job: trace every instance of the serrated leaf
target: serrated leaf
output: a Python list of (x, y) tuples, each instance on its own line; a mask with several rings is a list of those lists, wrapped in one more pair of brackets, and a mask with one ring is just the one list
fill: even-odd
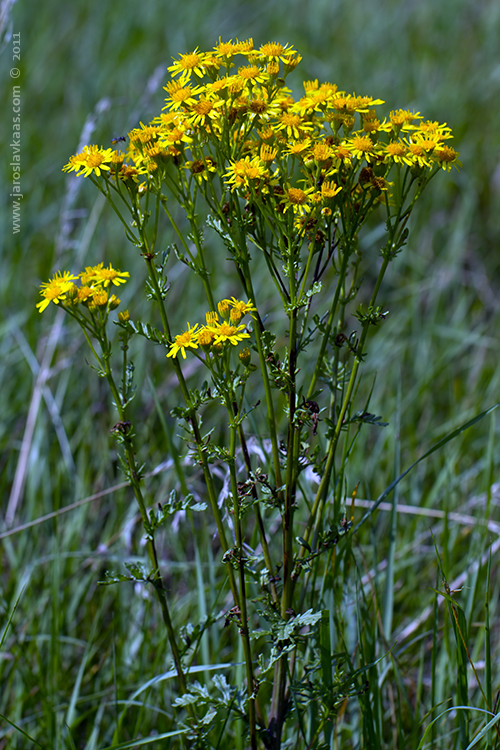
[(130, 573), (132, 578), (128, 580), (134, 580), (144, 582), (149, 582), (154, 575), (155, 571), (156, 570), (152, 569), (148, 572), (142, 563), (128, 562), (124, 565)]
[(360, 411), (355, 414), (347, 421), (354, 423), (362, 423), (371, 424), (378, 427), (384, 427), (390, 424), (387, 422), (382, 422), (382, 417), (366, 412)]
[(225, 705), (229, 705), (232, 699), (232, 688), (228, 683), (224, 675), (219, 674), (213, 676), (212, 680), (215, 686), (222, 694), (222, 700)]
[(297, 627), (311, 626), (315, 625), (321, 618), (321, 612), (314, 613), (312, 609), (311, 609), (300, 615), (294, 618), (293, 622)]
[(150, 324), (139, 321), (133, 321), (129, 320), (128, 324), (134, 332), (142, 336), (148, 340), (158, 344), (165, 344), (165, 338), (162, 332), (150, 325)]

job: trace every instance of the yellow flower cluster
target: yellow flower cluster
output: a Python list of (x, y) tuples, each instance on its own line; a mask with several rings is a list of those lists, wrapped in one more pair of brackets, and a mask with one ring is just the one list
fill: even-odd
[[(51, 302), (69, 307), (74, 307), (79, 304), (83, 304), (91, 312), (114, 309), (120, 304), (120, 300), (111, 292), (112, 285), (117, 286), (125, 282), (129, 276), (129, 272), (122, 272), (113, 268), (111, 264), (106, 268), (102, 262), (95, 266), (88, 266), (77, 277), (66, 271), (59, 271), (47, 282), (41, 284), (40, 293), (43, 298), (36, 306), (42, 313)], [(74, 284), (76, 280), (80, 280), (80, 286)]]
[[(174, 342), (170, 344), (170, 350), (166, 357), (176, 357), (180, 350), (184, 360), (186, 356), (186, 349), (196, 349), (200, 346), (205, 352), (221, 350), (224, 344), (228, 342), (233, 345), (250, 336), (246, 331), (246, 326), (240, 323), (243, 316), (256, 310), (251, 301), (246, 303), (233, 297), (218, 302), (218, 312), (212, 311), (206, 313), (206, 324), (200, 328), (198, 323), (192, 326), (187, 322), (187, 330), (175, 336)], [(220, 314), (222, 321), (218, 322)]]
[[(285, 78), (300, 62), (301, 56), (289, 46), (270, 41), (257, 49), (251, 40), (220, 42), (210, 51), (181, 54), (169, 68), (173, 78), (166, 85), (166, 104), (161, 114), (150, 123), (130, 131), (127, 158), (120, 151), (90, 146), (71, 158), (64, 169), (85, 176), (120, 179), (132, 186), (134, 182), (143, 181), (142, 189), (160, 189), (163, 174), (172, 167), (200, 185), (218, 175), (222, 177), (224, 190), (261, 197), (282, 215), (289, 209), (295, 214), (330, 215), (346, 189), (372, 191), (375, 198), (389, 188), (388, 177), (393, 167), (417, 170), (449, 169), (459, 164), (457, 152), (447, 143), (452, 136), (448, 125), (423, 120), (420, 113), (398, 110), (381, 119), (375, 111), (383, 100), (347, 93), (331, 83), (304, 82), (304, 96), (295, 101), (285, 83)], [(371, 169), (371, 178), (357, 182), (362, 169)]]

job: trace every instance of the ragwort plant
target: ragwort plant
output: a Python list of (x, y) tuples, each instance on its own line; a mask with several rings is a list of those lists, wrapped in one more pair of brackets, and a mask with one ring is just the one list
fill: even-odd
[[(111, 431), (121, 447), (121, 465), (133, 489), (144, 527), (149, 562), (128, 565), (128, 574), (110, 575), (108, 581), (139, 580), (154, 587), (169, 641), (178, 682), (174, 725), (183, 747), (231, 748), (244, 725), (244, 745), (278, 750), (285, 741), (297, 748), (329, 747), (339, 718), (360, 710), (364, 718), (362, 745), (372, 747), (369, 648), (349, 649), (342, 613), (342, 584), (349, 572), (356, 489), (346, 470), (362, 424), (383, 425), (356, 397), (369, 334), (387, 315), (378, 298), (387, 267), (405, 245), (412, 208), (434, 175), (459, 164), (448, 126), (424, 120), (420, 113), (398, 110), (380, 117), (381, 99), (345, 93), (332, 83), (304, 82), (304, 95), (295, 101), (285, 80), (302, 59), (288, 44), (220, 41), (212, 51), (181, 54), (170, 67), (166, 104), (158, 116), (115, 141), (126, 150), (88, 145), (63, 168), (90, 179), (115, 211), (135, 252), (143, 257), (147, 273), (147, 294), (157, 326), (136, 320), (133, 309), (117, 313), (122, 362), (116, 365), (108, 320), (120, 303), (114, 292), (130, 275), (102, 262), (78, 273), (58, 272), (41, 287), (40, 313), (53, 301), (78, 322), (94, 357), (98, 374), (107, 380), (118, 418)], [(190, 476), (178, 476), (184, 496), (157, 508), (143, 490), (144, 467), (136, 462), (142, 433), (130, 420), (129, 405), (134, 395), (133, 365), (128, 359), (129, 342), (135, 335), (165, 349), (165, 374), (176, 373), (182, 400), (165, 405), (184, 427), (193, 472), (202, 468), (205, 497), (197, 504), (187, 490)], [(177, 510), (211, 512), (217, 528), (220, 564), (225, 567), (224, 616), (210, 615), (182, 638), (172, 614), (173, 593), (166, 590), (155, 542), (156, 533)], [(200, 642), (208, 627), (233, 628), (233, 664), (243, 654), (246, 684), (232, 686), (222, 674), (203, 684), (191, 678), (191, 666), (200, 661)], [(206, 298), (206, 320), (191, 320), (185, 327), (169, 304), (168, 262), (171, 249), (197, 278)], [(382, 214), (386, 230), (376, 277), (369, 290), (361, 280), (363, 257), (357, 236), (373, 213)], [(213, 280), (207, 269), (204, 223), (217, 235), (234, 268), (230, 299), (215, 299)], [(226, 442), (204, 432), (202, 419), (208, 407), (220, 409)], [(178, 246), (162, 251), (160, 216), (165, 215), (178, 236)], [(184, 362), (193, 357), (206, 378), (195, 389), (188, 385)], [(263, 265), (276, 293), (263, 299), (254, 276)], [(326, 606), (326, 588), (335, 586), (337, 611), (330, 614)], [(171, 202), (181, 207), (190, 232), (180, 229)], [(226, 472), (223, 489), (213, 468)]]

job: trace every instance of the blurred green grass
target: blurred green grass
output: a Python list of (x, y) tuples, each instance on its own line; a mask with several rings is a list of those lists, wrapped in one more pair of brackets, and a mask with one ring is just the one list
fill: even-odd
[[(219, 39), (253, 37), (256, 44), (272, 39), (291, 43), (305, 58), (289, 82), (298, 93), (303, 79), (331, 80), (345, 90), (382, 97), (389, 108), (409, 108), (452, 126), (464, 169), (435, 179), (414, 214), (408, 245), (393, 265), (382, 298), (390, 316), (371, 342), (364, 381), (366, 390), (377, 372), (371, 405), (392, 427), (360, 435), (360, 457), (351, 470), (353, 487), (360, 478), (363, 498), (375, 498), (394, 478), (394, 450), (399, 439), (404, 469), (447, 431), (499, 400), (498, 325), (500, 218), (500, 66), (500, 5), (496, 2), (388, 0), (291, 0), (287, 3), (169, 2), (46, 2), (36, 8), (21, 0), (13, 6), (0, 57), (0, 89), (7, 106), (1, 136), (2, 153), (10, 156), (11, 32), (21, 32), (22, 150), (22, 232), (12, 235), (9, 158), (2, 161), (0, 373), (0, 490), (5, 511), (18, 463), (34, 382), (55, 312), (40, 317), (35, 308), (38, 284), (57, 267), (73, 268), (74, 256), (86, 246), (85, 262), (110, 261), (134, 274), (124, 301), (142, 297), (143, 272), (140, 258), (134, 258), (114, 217), (100, 206), (91, 185), (84, 184), (70, 205), (65, 203), (72, 183), (60, 170), (76, 150), (85, 121), (103, 99), (92, 141), (108, 146), (111, 138), (154, 116), (163, 103), (161, 74), (155, 91), (147, 92), (146, 84), (180, 52), (209, 48)], [(123, 490), (1, 541), (0, 614), (3, 624), (25, 585), (4, 649), (0, 711), (54, 747), (70, 747), (61, 717), (76, 721), (69, 709), (73, 689), (82, 747), (103, 747), (114, 721), (114, 701), (125, 698), (151, 674), (169, 669), (168, 651), (150, 599), (126, 586), (96, 590), (96, 581), (131, 555), (140, 538), (130, 494)], [(42, 401), (33, 432), (25, 487), (16, 523), (29, 521), (123, 480), (108, 436), (111, 414), (105, 389), (86, 365), (78, 333), (66, 320), (57, 344), (47, 399)], [(498, 478), (498, 422), (493, 415), (415, 471), (400, 489), (400, 502), (446, 510), (467, 509), (470, 499), (486, 492), (491, 504), (469, 512), (499, 518), (491, 486)], [(426, 518), (399, 516), (398, 551), (422, 536), (422, 543), (397, 559), (395, 589), (395, 630), (401, 629), (432, 602), (436, 565)], [(162, 554), (168, 560), (171, 589), (178, 592), (178, 623), (224, 605), (212, 599), (216, 574), (209, 546), (197, 568), (187, 526), (165, 538)], [(468, 567), (489, 541), (482, 528), (436, 521), (435, 528), (450, 579)], [(146, 377), (146, 361), (137, 353), (137, 380), (144, 387), (134, 409), (151, 442), (142, 457), (151, 469), (167, 458), (167, 444)], [(179, 263), (172, 263), (172, 302), (178, 309), (178, 324), (201, 315), (205, 304), (186, 292), (187, 276)], [(381, 564), (387, 553), (388, 517), (380, 512), (362, 542), (367, 568)], [(446, 700), (454, 688), (448, 624), (444, 626), (438, 699)], [(134, 707), (122, 740), (163, 722), (151, 709)], [(470, 623), (483, 620), (484, 571), (467, 602)], [(171, 389), (161, 353), (153, 360), (152, 379), (160, 397)], [(419, 642), (403, 656), (410, 693), (420, 659)], [(156, 498), (164, 497), (176, 483), (168, 471), (148, 480)], [(27, 748), (26, 739), (1, 729), (0, 747)], [(210, 652), (224, 658), (229, 651), (223, 636), (210, 634)], [(162, 707), (171, 705), (169, 681), (150, 700)], [(402, 384), (400, 435), (394, 433), (398, 381)], [(192, 597), (197, 574), (205, 576), (205, 600)], [(222, 262), (215, 238), (206, 232), (214, 264)], [(471, 642), (481, 660), (480, 632), (472, 627)], [(496, 582), (490, 592), (493, 622), (499, 594)], [(376, 258), (377, 242), (365, 237), (367, 255)], [(98, 219), (89, 241), (89, 216)], [(498, 627), (491, 633), (498, 656)], [(207, 539), (213, 534), (209, 524), (201, 528)], [(236, 291), (221, 281), (224, 295)], [(383, 576), (374, 583), (381, 597)]]

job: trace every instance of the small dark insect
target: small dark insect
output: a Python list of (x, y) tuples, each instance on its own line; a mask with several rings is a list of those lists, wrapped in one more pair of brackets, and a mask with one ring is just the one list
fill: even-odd
[(112, 138), (111, 141), (112, 144), (116, 144), (120, 142), (126, 142), (126, 138), (123, 136), (116, 136)]

